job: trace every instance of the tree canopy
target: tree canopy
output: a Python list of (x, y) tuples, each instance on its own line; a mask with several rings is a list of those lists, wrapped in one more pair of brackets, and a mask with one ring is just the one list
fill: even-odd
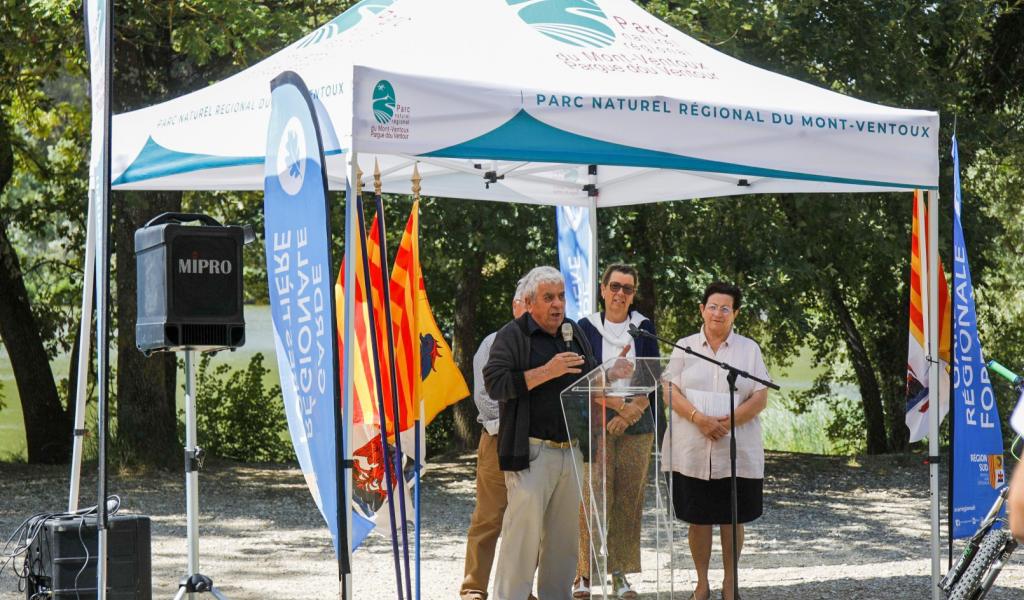
[[(808, 348), (822, 373), (812, 388), (781, 400), (797, 412), (823, 401), (833, 407), (829, 434), (849, 451), (888, 452), (908, 448), (903, 418), (906, 371), (911, 204), (909, 194), (751, 196), (604, 209), (599, 213), (601, 264), (616, 259), (636, 263), (642, 273), (638, 307), (657, 321), (660, 332), (685, 334), (700, 324), (696, 308), (702, 286), (717, 278), (741, 284), (748, 300), (737, 326), (762, 343), (769, 361), (782, 366)], [(639, 4), (673, 26), (743, 61), (871, 102), (937, 110), (942, 117), (941, 252), (950, 265), (952, 176), (949, 139), (956, 128), (964, 177), (964, 221), (986, 354), (1020, 365), (1024, 356), (1024, 290), (1021, 282), (1024, 230), (1020, 195), (1024, 148), (1024, 11), (1019, 0), (942, 3), (907, 0), (836, 1), (652, 0)], [(67, 459), (69, 374), (52, 372), (47, 361), (58, 352), (75, 351), (81, 289), (89, 113), (80, 3), (63, 0), (0, 1), (0, 338), (12, 357), (29, 435), (29, 461), (54, 461)], [(350, 1), (310, 3), (293, 0), (131, 0), (115, 3), (114, 110), (135, 109), (201, 88), (270, 54), (349, 7)], [(506, 320), (516, 280), (532, 266), (556, 262), (554, 215), (550, 208), (436, 199), (422, 203), (421, 244), (428, 289), (441, 330), (454, 337), (455, 356), (467, 374), (476, 343)], [(176, 444), (174, 360), (144, 363), (134, 350), (133, 326), (118, 327), (118, 420), (160, 430), (164, 436), (119, 434), (125, 454), (154, 465)], [(214, 213), (229, 222), (262, 223), (260, 196), (252, 193), (135, 193), (113, 194), (117, 324), (134, 321), (134, 263), (128, 243), (133, 229), (162, 209), (182, 207)], [(476, 411), (468, 400), (442, 416), (439, 426), (457, 443), (473, 443)], [(256, 302), (266, 298), (266, 280), (260, 252), (247, 252), (247, 296)], [(409, 207), (408, 198), (386, 198), (392, 253)], [(336, 197), (336, 260), (341, 260), (341, 196)], [(851, 404), (840, 391), (852, 387), (861, 401)], [(1008, 388), (999, 387), (996, 395), (1009, 402)], [(48, 449), (46, 438), (65, 441)]]

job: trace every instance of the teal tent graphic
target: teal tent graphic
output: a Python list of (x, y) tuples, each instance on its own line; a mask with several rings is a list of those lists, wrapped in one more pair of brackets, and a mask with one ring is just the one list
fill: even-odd
[(557, 41), (573, 46), (589, 48), (606, 48), (615, 41), (615, 33), (609, 25), (607, 17), (595, 0), (507, 0), (509, 6), (518, 7), (518, 16), (537, 31)]
[(375, 85), (372, 100), (372, 105), (375, 119), (378, 124), (384, 125), (390, 122), (394, 115), (396, 104), (395, 92), (390, 82), (386, 80), (381, 80)]
[(378, 14), (388, 7), (393, 4), (394, 0), (362, 0), (328, 23), (319, 28), (305, 38), (297, 46), (303, 48), (323, 42), (343, 33), (359, 23), (365, 14)]

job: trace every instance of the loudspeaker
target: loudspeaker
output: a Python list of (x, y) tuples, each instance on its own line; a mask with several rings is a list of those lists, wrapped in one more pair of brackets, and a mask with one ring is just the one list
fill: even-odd
[[(27, 553), (28, 577), (26, 588), (26, 599), (93, 600), (97, 597), (97, 529), (95, 516), (83, 517), (58, 518), (47, 519), (29, 546)], [(129, 515), (125, 516), (115, 515), (108, 518), (107, 539), (107, 600), (152, 600), (151, 552), (151, 530), (149, 517)]]
[[(156, 217), (135, 232), (135, 248), (137, 268), (137, 301), (136, 346), (145, 353), (157, 351), (202, 350), (238, 348), (244, 344), (243, 285), (242, 246), (253, 239), (251, 226), (224, 226), (205, 214), (165, 213)], [(203, 226), (187, 226), (183, 223), (199, 221)]]

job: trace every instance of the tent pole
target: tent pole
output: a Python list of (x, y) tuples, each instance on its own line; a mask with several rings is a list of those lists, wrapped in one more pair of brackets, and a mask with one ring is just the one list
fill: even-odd
[(600, 192), (598, 185), (598, 165), (588, 165), (589, 183), (592, 187), (591, 203), (588, 208), (591, 238), (591, 246), (589, 272), (591, 291), (590, 297), (591, 306), (587, 307), (586, 315), (598, 310), (598, 303), (597, 298), (600, 289), (598, 280), (599, 274), (598, 232), (597, 205)]
[(929, 369), (929, 457), (931, 536), (931, 596), (933, 600), (940, 600), (940, 592), (938, 585), (940, 573), (939, 484), (939, 465), (937, 459), (939, 452), (938, 434), (941, 411), (940, 406), (939, 339), (938, 238), (938, 190), (927, 191), (928, 205), (927, 221), (928, 267), (928, 294), (929, 298), (927, 319), (929, 323), (928, 341)]
[[(352, 530), (352, 493), (351, 484), (352, 452), (351, 439), (354, 393), (354, 386), (352, 374), (354, 369), (354, 327), (347, 325), (343, 333), (345, 353), (342, 357), (342, 364), (344, 385), (342, 391), (342, 447), (338, 457), (340, 461), (338, 472), (339, 477), (338, 486), (342, 489), (338, 512), (339, 526), (341, 518), (345, 519), (347, 532)], [(354, 190), (345, 197), (345, 264), (351, 266), (345, 270), (344, 307), (346, 324), (354, 324), (355, 314), (355, 298), (354, 298), (356, 266), (355, 245), (349, 242), (356, 237), (356, 208), (355, 195), (359, 192)], [(349, 540), (339, 540), (339, 600), (352, 600), (351, 578), (351, 570), (343, 567), (351, 565), (351, 546)], [(349, 158), (348, 189), (352, 191), (352, 183), (357, 180), (358, 161), (356, 153), (353, 149)], [(344, 561), (340, 560), (343, 554), (348, 558)]]
[(82, 297), (76, 384), (75, 411), (73, 430), (73, 447), (69, 491), (68, 512), (74, 512), (78, 510), (80, 491), (81, 467), (85, 427), (86, 395), (91, 354), (91, 330), (95, 275), (95, 250), (96, 244), (94, 226), (94, 193), (89, 193), (88, 200), (86, 227), (86, 243), (83, 273), (83, 293)]
[(594, 196), (592, 205), (588, 208), (591, 233), (591, 252), (589, 268), (590, 272), (589, 277), (592, 293), (590, 294), (591, 304), (586, 312), (588, 314), (598, 310), (598, 303), (596, 299), (600, 289), (599, 274), (598, 232), (597, 209), (597, 196)]

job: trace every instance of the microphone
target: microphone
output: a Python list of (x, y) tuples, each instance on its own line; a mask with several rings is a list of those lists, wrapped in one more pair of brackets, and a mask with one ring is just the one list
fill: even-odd
[(628, 327), (628, 333), (633, 339), (638, 339), (643, 333), (635, 324), (631, 322)]
[(571, 345), (573, 338), (573, 328), (571, 323), (567, 322), (563, 322), (561, 326), (561, 334), (566, 346), (566, 350), (569, 351), (571, 350)]

